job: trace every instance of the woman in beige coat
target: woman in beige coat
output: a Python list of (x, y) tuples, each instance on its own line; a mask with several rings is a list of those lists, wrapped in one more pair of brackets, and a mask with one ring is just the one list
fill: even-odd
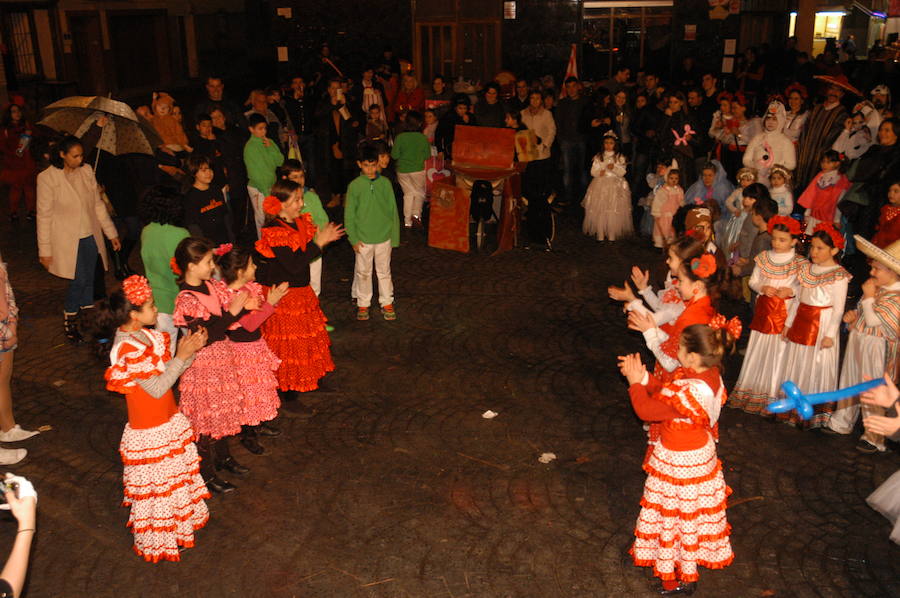
[(107, 269), (107, 257), (103, 234), (109, 239), (114, 250), (120, 249), (118, 233), (101, 198), (93, 171), (89, 165), (83, 165), (83, 146), (77, 137), (69, 136), (57, 145), (52, 154), (51, 165), (37, 176), (37, 237), (40, 263), (52, 274), (71, 280), (64, 302), (64, 324), (67, 337), (76, 342), (82, 340), (75, 324), (80, 309), (92, 306), (96, 259), (99, 253)]

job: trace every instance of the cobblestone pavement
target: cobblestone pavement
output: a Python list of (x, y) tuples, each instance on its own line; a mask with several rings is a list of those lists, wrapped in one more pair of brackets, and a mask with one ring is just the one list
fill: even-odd
[[(326, 380), (330, 391), (312, 394), (319, 412), (310, 420), (281, 420), (285, 435), (268, 442), (269, 454), (254, 457), (235, 445), (235, 456), (253, 469), (237, 492), (210, 500), (211, 519), (180, 563), (146, 564), (131, 553), (117, 445), (126, 417), (123, 398), (103, 390), (102, 366), (87, 348), (66, 345), (61, 329), (61, 298), (65, 283), (39, 270), (32, 227), (25, 222), (11, 228), (2, 213), (0, 243), (22, 311), (21, 343), (15, 357), (14, 392), (17, 419), (28, 428), (48, 424), (54, 428), (23, 444), (31, 451), (25, 463), (9, 468), (32, 479), (40, 495), (39, 531), (32, 558), (28, 596), (205, 597), (219, 596), (528, 598), (561, 597), (654, 596), (648, 570), (632, 566), (627, 555), (644, 479), (640, 466), (646, 439), (615, 368), (615, 355), (638, 349), (640, 339), (627, 331), (619, 308), (605, 299), (606, 285), (623, 280), (632, 262), (655, 264), (659, 256), (637, 241), (602, 245), (582, 236), (574, 219), (563, 222), (555, 252), (517, 250), (497, 257), (449, 253), (428, 248), (414, 235), (393, 255), (398, 321), (355, 322), (348, 294), (353, 260), (345, 243), (326, 255), (324, 308), (334, 324), (333, 347), (337, 371)], [(854, 450), (855, 436), (834, 438), (802, 431), (728, 409), (723, 412), (720, 451), (727, 481), (734, 489), (729, 510), (736, 561), (726, 570), (702, 572), (699, 597), (875, 597), (900, 596), (900, 548), (888, 542), (889, 524), (864, 504), (865, 497), (900, 465), (897, 453), (863, 456)], [(15, 526), (0, 523), (0, 545), (11, 545)], [(541, 452), (554, 452), (558, 459), (546, 465), (537, 462)], [(487, 408), (500, 414), (493, 420), (480, 417)], [(732, 380), (740, 365), (729, 364)]]

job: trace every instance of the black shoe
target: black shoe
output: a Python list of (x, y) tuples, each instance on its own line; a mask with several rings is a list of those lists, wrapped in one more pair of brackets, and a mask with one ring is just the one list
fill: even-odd
[(79, 344), (85, 341), (78, 327), (78, 313), (71, 314), (67, 313), (64, 313), (64, 333), (68, 340), (74, 344)]
[(874, 454), (879, 452), (879, 448), (866, 440), (861, 438), (856, 445), (856, 449), (860, 452), (864, 454)]
[(31, 211), (27, 213), (26, 218), (29, 222), (33, 222), (35, 219), (35, 212)]
[(256, 434), (259, 436), (276, 437), (281, 435), (282, 431), (269, 422), (263, 422), (254, 428)]
[(232, 492), (238, 488), (233, 484), (216, 476), (207, 481), (206, 485), (210, 492), (214, 494), (225, 493)]
[(679, 582), (678, 586), (672, 590), (660, 589), (659, 594), (664, 596), (679, 595), (684, 595), (688, 596), (693, 594), (697, 586), (696, 582), (685, 583), (683, 582)]
[(15, 224), (19, 221), (19, 217), (17, 213), (14, 214), (10, 214), (9, 219), (11, 224)]
[(238, 463), (231, 455), (223, 461), (215, 464), (216, 471), (224, 469), (240, 477), (245, 477), (250, 471), (251, 469)]
[(251, 453), (255, 455), (261, 455), (266, 453), (265, 449), (258, 441), (254, 436), (244, 435), (240, 437), (240, 442), (242, 446)]

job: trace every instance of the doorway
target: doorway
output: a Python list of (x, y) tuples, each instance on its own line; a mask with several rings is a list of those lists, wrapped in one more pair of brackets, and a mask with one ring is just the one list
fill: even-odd
[(595, 80), (605, 80), (613, 75), (617, 66), (622, 63), (637, 71), (649, 67), (669, 69), (672, 34), (672, 0), (624, 1), (608, 1), (589, 1), (584, 3), (582, 53), (585, 73), (589, 73)]
[(443, 75), (448, 83), (460, 76), (468, 80), (485, 81), (491, 80), (499, 70), (501, 45), (500, 22), (495, 20), (467, 20), (456, 22), (420, 22), (416, 24), (417, 40), (415, 46), (415, 61), (421, 84), (427, 88), (429, 82), (437, 74)]
[(78, 79), (78, 92), (83, 95), (105, 95), (109, 89), (106, 80), (103, 56), (102, 38), (99, 14), (93, 13), (68, 14), (69, 29), (72, 37), (72, 45)]

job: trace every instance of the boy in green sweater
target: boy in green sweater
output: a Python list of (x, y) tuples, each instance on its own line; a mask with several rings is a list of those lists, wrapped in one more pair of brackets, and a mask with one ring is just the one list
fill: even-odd
[(258, 235), (265, 218), (265, 214), (261, 204), (276, 180), (276, 170), (284, 163), (284, 157), (276, 143), (267, 136), (267, 122), (261, 114), (251, 114), (248, 118), (250, 137), (245, 145), (243, 154), (248, 176), (248, 191), (254, 211), (256, 226)]
[(344, 215), (344, 223), (348, 239), (356, 254), (351, 294), (358, 304), (357, 320), (368, 320), (371, 301), (373, 293), (372, 280), (373, 265), (378, 279), (379, 300), (384, 320), (395, 320), (397, 316), (393, 304), (394, 296), (390, 265), (392, 247), (399, 247), (399, 218), (392, 184), (378, 173), (378, 156), (375, 148), (368, 145), (361, 149), (358, 164), (362, 174), (348, 185)]
[(421, 215), (426, 193), (426, 183), (425, 160), (431, 156), (431, 146), (426, 136), (421, 132), (422, 126), (422, 117), (420, 113), (414, 111), (407, 113), (405, 132), (400, 133), (396, 139), (390, 156), (396, 161), (396, 169), (398, 181), (403, 191), (403, 201), (404, 223), (405, 228), (410, 228), (414, 225), (421, 228)]

